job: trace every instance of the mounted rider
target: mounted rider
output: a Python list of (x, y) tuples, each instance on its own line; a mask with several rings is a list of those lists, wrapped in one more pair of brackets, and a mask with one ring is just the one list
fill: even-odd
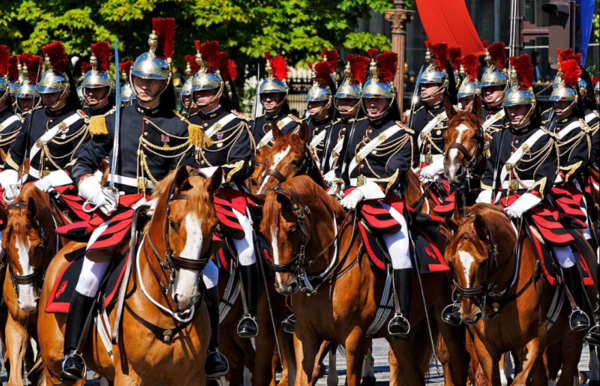
[(181, 89), (180, 93), (181, 113), (187, 115), (191, 115), (195, 113), (200, 109), (196, 106), (193, 100), (192, 93), (192, 82), (195, 75), (196, 75), (200, 68), (196, 61), (196, 55), (185, 55), (185, 59), (187, 63), (185, 71), (188, 77)]
[[(153, 31), (149, 38), (150, 50), (137, 58), (131, 69), (130, 80), (137, 95), (136, 103), (122, 109), (120, 118), (115, 115), (115, 108), (106, 114), (93, 117), (90, 126), (92, 140), (86, 143), (73, 170), (73, 175), (79, 186), (79, 193), (94, 212), (90, 221), (84, 224), (84, 230), (91, 233), (87, 246), (81, 273), (71, 302), (66, 324), (63, 365), (61, 374), (62, 380), (74, 382), (85, 376), (85, 364), (80, 346), (88, 319), (92, 314), (99, 288), (114, 256), (126, 253), (134, 209), (149, 204), (153, 187), (178, 165), (194, 165), (188, 130), (190, 126), (183, 117), (175, 112), (171, 59), (174, 49), (173, 35), (163, 33), (175, 30), (175, 19), (153, 19)], [(102, 160), (111, 155), (112, 151), (117, 152), (116, 165), (111, 165), (111, 176), (114, 180), (115, 189), (101, 186), (94, 175)], [(113, 150), (117, 118), (120, 119), (119, 147)], [(191, 305), (195, 299), (185, 299)], [(183, 304), (178, 308), (189, 307)]]
[(112, 54), (108, 42), (102, 41), (91, 45), (90, 68), (84, 75), (81, 84), (81, 88), (86, 105), (84, 112), (90, 117), (107, 114), (114, 106), (115, 102), (111, 94), (113, 86), (113, 81), (109, 74)]
[(15, 105), (17, 92), (20, 85), (22, 81), (22, 65), (18, 54), (9, 58), (8, 81), (9, 90), (10, 98), (10, 105), (11, 107)]
[(482, 104), (481, 97), (481, 89), (478, 81), (479, 69), (479, 58), (475, 55), (470, 54), (462, 57), (460, 61), (460, 75), (463, 77), (458, 88), (457, 99), (458, 103), (456, 107), (457, 111), (468, 111), (474, 114), (478, 118), (480, 117)]
[[(502, 130), (505, 123), (505, 110), (503, 106), (504, 99), (509, 87), (509, 82), (505, 68), (507, 61), (505, 51), (505, 44), (502, 42), (496, 42), (486, 48), (485, 60), (487, 67), (481, 78), (479, 84), (481, 89), (484, 107), (483, 115), (485, 120), (482, 124), (486, 143), (490, 142), (494, 134)], [(489, 150), (486, 155), (489, 156)]]
[(333, 117), (332, 96), (337, 86), (336, 82), (337, 70), (337, 66), (339, 57), (336, 50), (327, 50), (326, 47), (321, 55), (323, 59), (314, 65), (308, 62), (311, 72), (313, 83), (309, 90), (306, 99), (308, 116), (306, 121), (309, 127), (309, 147), (317, 163), (320, 164), (323, 154), (326, 134), (331, 130)]
[[(61, 42), (55, 42), (43, 47), (48, 68), (42, 76), (37, 88), (45, 108), (36, 110), (26, 116), (22, 130), (8, 151), (4, 170), (0, 175), (0, 179), (4, 192), (4, 200), (8, 205), (18, 196), (21, 184), (32, 182), (42, 191), (47, 192), (57, 188), (74, 185), (70, 172), (76, 162), (81, 145), (89, 139), (87, 125), (90, 119), (79, 108), (79, 102), (75, 94), (73, 81), (69, 74), (65, 49)], [(29, 171), (19, 179), (19, 167), (29, 158)]]
[(344, 140), (347, 133), (351, 132), (353, 127), (356, 125), (357, 120), (366, 118), (359, 118), (361, 114), (361, 108), (360, 104), (362, 87), (366, 80), (367, 73), (369, 62), (369, 58), (363, 56), (348, 54), (348, 60), (344, 72), (344, 78), (339, 88), (333, 97), (333, 104), (340, 116), (332, 125), (325, 140), (324, 149), (324, 153), (321, 157), (320, 168), (327, 183), (330, 184), (335, 180), (335, 170), (339, 160), (343, 160), (345, 156), (342, 152)]
[[(571, 330), (580, 331), (590, 328), (589, 318), (582, 309), (582, 280), (577, 262), (569, 245), (575, 240), (558, 220), (557, 210), (550, 204), (549, 195), (558, 173), (559, 156), (554, 135), (541, 126), (539, 115), (536, 109), (537, 105), (533, 88), (533, 65), (528, 55), (523, 55), (516, 58), (511, 57), (513, 86), (509, 90), (503, 103), (510, 126), (493, 137), (490, 144), (490, 155), (487, 168), (481, 183), (482, 191), (476, 201), (482, 203), (499, 203), (508, 215), (518, 221), (526, 214), (532, 225), (550, 248), (557, 262), (562, 268), (564, 281), (572, 295), (577, 306), (573, 308), (570, 318)], [(452, 324), (460, 324), (460, 314), (456, 311), (443, 314), (443, 319)]]
[(283, 135), (296, 132), (299, 126), (302, 121), (289, 113), (289, 109), (287, 98), (289, 91), (287, 80), (289, 73), (289, 69), (284, 58), (280, 56), (271, 57), (269, 52), (265, 52), (265, 57), (267, 60), (267, 64), (266, 68), (267, 76), (259, 85), (259, 93), (260, 101), (265, 111), (264, 115), (255, 118), (251, 125), (255, 142), (258, 150), (267, 146), (272, 146), (273, 142), (273, 135), (271, 131), (271, 124), (275, 122)]
[(37, 90), (37, 84), (41, 75), (40, 69), (41, 71), (42, 58), (39, 56), (34, 56), (24, 52), (20, 57), (21, 61), (22, 75), (22, 80), (18, 87), (16, 96), (15, 97), (15, 112), (22, 116), (34, 110), (41, 108), (41, 98), (39, 93)]
[(345, 187), (344, 197), (339, 204), (350, 210), (357, 210), (358, 215), (366, 218), (364, 212), (374, 208), (379, 211), (383, 209), (387, 213), (384, 228), (376, 228), (379, 224), (371, 224), (371, 228), (378, 229), (387, 248), (393, 269), (394, 288), (398, 306), (394, 316), (388, 324), (388, 332), (395, 338), (406, 338), (410, 331), (409, 315), (412, 286), (412, 265), (406, 206), (399, 192), (412, 163), (413, 155), (413, 133), (399, 121), (399, 111), (395, 103), (396, 93), (393, 83), (397, 70), (397, 54), (385, 51), (375, 58), (376, 50), (372, 49), (368, 51), (371, 58), (370, 66), (371, 78), (366, 82), (362, 91), (362, 104), (369, 118), (356, 123), (354, 135), (346, 139), (346, 155), (343, 162), (339, 162), (336, 171), (337, 179), (328, 194), (336, 194)]
[(134, 62), (130, 60), (124, 62), (119, 65), (120, 70), (124, 83), (121, 87), (120, 94), (120, 102), (123, 107), (125, 107), (133, 103), (137, 97), (129, 81), (131, 76), (129, 76), (131, 68)]
[[(254, 167), (255, 150), (249, 126), (249, 119), (232, 109), (238, 105), (234, 97), (233, 82), (237, 77), (237, 67), (225, 52), (221, 52), (217, 41), (206, 42), (200, 46), (200, 41), (196, 41), (197, 54), (194, 59), (198, 69), (191, 82), (192, 103), (198, 108), (188, 116), (189, 121), (201, 127), (207, 139), (206, 146), (197, 149), (196, 158), (204, 175), (211, 176), (219, 166), (223, 173), (223, 185), (214, 195), (216, 211), (222, 230), (226, 229), (238, 234), (231, 238), (235, 250), (246, 301), (246, 308), (237, 328), (238, 335), (243, 338), (255, 337), (258, 333), (258, 325), (256, 321), (258, 281), (252, 222), (248, 214), (246, 194), (241, 190), (244, 181), (252, 174)], [(212, 303), (210, 309), (211, 325), (214, 326), (209, 355), (206, 366), (207, 375), (217, 376), (226, 372), (227, 366), (220, 360), (218, 352), (219, 296), (215, 281), (215, 287), (207, 291), (208, 300)]]
[(16, 113), (14, 113), (10, 103), (10, 87), (9, 82), (10, 50), (4, 45), (0, 45), (0, 149), (6, 153), (10, 147), (10, 145), (14, 142), (22, 127), (23, 118)]

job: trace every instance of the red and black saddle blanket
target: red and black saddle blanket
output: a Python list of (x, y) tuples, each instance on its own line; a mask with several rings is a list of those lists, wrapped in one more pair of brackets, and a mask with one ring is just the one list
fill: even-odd
[[(577, 261), (578, 261), (584, 285), (587, 286), (594, 286), (594, 280), (589, 268), (596, 257), (595, 254), (585, 239), (580, 234), (573, 230), (567, 228), (567, 232), (572, 236), (573, 241), (570, 246)], [(556, 286), (557, 282), (557, 267), (554, 260), (551, 255), (547, 246), (541, 243), (538, 237), (534, 234), (535, 230), (531, 227), (524, 227), (528, 236), (531, 241), (538, 256), (546, 281), (552, 286)]]
[(587, 218), (586, 214), (581, 209), (583, 198), (583, 193), (576, 188), (574, 184), (570, 183), (566, 183), (552, 188), (550, 194), (554, 200), (556, 208), (559, 213), (559, 218), (565, 227), (573, 229), (580, 229), (587, 228), (586, 222)]
[(62, 215), (62, 210), (68, 210), (72, 214), (76, 216), (74, 220), (89, 221), (92, 215), (83, 211), (83, 205), (85, 201), (82, 197), (79, 196), (77, 188), (73, 185), (67, 185), (65, 186), (55, 187), (56, 192), (58, 192), (60, 196), (59, 201), (59, 205), (63, 205), (67, 208), (61, 208), (61, 217)]
[(246, 193), (230, 188), (219, 188), (214, 194), (214, 200), (217, 217), (222, 226), (228, 231), (233, 233), (235, 238), (243, 238), (238, 233), (244, 231), (242, 226), (233, 211), (234, 209), (241, 214), (246, 215), (246, 209), (248, 205), (248, 198)]
[[(68, 257), (71, 261), (67, 267), (62, 271), (51, 290), (45, 311), (51, 313), (68, 313), (71, 299), (75, 291), (79, 278), (84, 260), (85, 248), (81, 248)], [(117, 297), (118, 291), (124, 275), (127, 261), (131, 257), (129, 253), (125, 258), (121, 258), (121, 260), (112, 271), (108, 272), (108, 278), (105, 285), (101, 290), (101, 296), (104, 300), (104, 305), (107, 310), (114, 305)]]
[[(88, 221), (77, 222), (57, 228), (56, 232), (60, 235), (74, 241), (83, 242), (87, 242), (94, 230), (104, 223), (110, 220), (108, 226), (94, 244), (98, 244), (97, 247), (102, 248), (118, 244), (124, 239), (130, 230), (133, 219), (134, 210), (129, 207), (143, 198), (143, 194), (135, 195), (124, 195), (119, 198), (119, 208), (110, 217), (105, 215), (99, 210), (95, 211)], [(148, 200), (153, 198), (150, 196), (146, 196)]]

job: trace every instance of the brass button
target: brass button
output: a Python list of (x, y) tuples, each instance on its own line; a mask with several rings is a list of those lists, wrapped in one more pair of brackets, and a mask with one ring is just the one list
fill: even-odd
[(372, 129), (370, 129), (369, 128), (368, 133), (372, 133)]
[(144, 136), (148, 136), (149, 134), (149, 132), (144, 132)]
[(519, 142), (519, 140), (515, 140), (515, 144), (518, 144)]
[(205, 160), (202, 160), (201, 163), (204, 164), (205, 164)]
[(205, 122), (203, 125), (204, 127), (208, 127), (208, 123)]
[(51, 119), (48, 121), (51, 123), (53, 123), (53, 120)]

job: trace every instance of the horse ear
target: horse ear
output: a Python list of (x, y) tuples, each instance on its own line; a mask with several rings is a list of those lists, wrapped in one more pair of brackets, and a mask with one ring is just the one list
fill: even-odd
[(28, 215), (31, 219), (35, 219), (37, 215), (37, 211), (38, 211), (37, 205), (33, 197), (29, 197), (27, 205)]
[(271, 129), (273, 133), (273, 139), (274, 141), (283, 136), (283, 135), (277, 124), (273, 121), (271, 124)]
[(183, 191), (188, 190), (191, 186), (189, 183), (189, 171), (187, 166), (181, 166), (177, 169), (175, 177), (173, 181), (174, 186), (176, 187), (178, 191)]
[(221, 185), (223, 178), (223, 171), (221, 167), (218, 167), (215, 171), (212, 176), (205, 181), (205, 187), (209, 194), (211, 194), (211, 195), (218, 190), (221, 186)]
[(481, 214), (476, 214), (474, 221), (474, 227), (478, 236), (481, 240), (487, 240), (488, 236), (487, 230), (488, 226), (487, 222)]
[(448, 122), (458, 113), (450, 100), (450, 98), (446, 97), (444, 101), (444, 107), (447, 117)]
[(476, 95), (474, 98), (472, 113), (479, 122), (481, 116), (482, 110), (482, 99), (481, 95)]
[(258, 203), (263, 207), (266, 200), (266, 194), (258, 194), (256, 195), (251, 195), (252, 200)]
[(306, 121), (303, 121), (297, 133), (301, 140), (302, 140), (303, 144), (307, 143), (309, 139), (310, 131), (308, 124), (307, 125)]

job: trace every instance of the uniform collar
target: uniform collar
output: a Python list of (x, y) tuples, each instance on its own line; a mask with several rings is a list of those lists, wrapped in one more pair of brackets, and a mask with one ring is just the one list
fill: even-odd
[(147, 108), (141, 105), (136, 98), (135, 107), (136, 111), (140, 114), (147, 116), (153, 116), (157, 115), (160, 109), (161, 104), (160, 103), (156, 106), (151, 108)]
[(492, 115), (497, 113), (504, 108), (503, 107), (500, 103), (499, 105), (494, 107), (488, 108), (486, 106), (486, 108), (488, 115)]
[(94, 108), (90, 106), (88, 112), (89, 110), (90, 115), (95, 116), (99, 115), (103, 115), (105, 114), (113, 108), (113, 104), (109, 102), (104, 105), (105, 106), (98, 108), (100, 109), (94, 109)]
[(266, 112), (265, 116), (268, 121), (276, 121), (283, 117), (286, 114), (282, 114), (281, 110), (271, 115), (267, 113)]
[(220, 105), (214, 109), (206, 113), (201, 110), (198, 111), (198, 116), (204, 120), (208, 120), (213, 119), (221, 115), (222, 115), (223, 110)]
[(521, 127), (517, 129), (515, 128), (511, 125), (509, 129), (510, 129), (511, 133), (515, 135), (522, 135), (526, 134), (530, 132), (535, 128), (533, 126), (530, 122), (528, 125)]
[(384, 116), (377, 119), (373, 120), (370, 118), (369, 117), (370, 126), (377, 128), (379, 128), (381, 127), (389, 121), (390, 121), (390, 117), (388, 112)]
[(437, 113), (440, 109), (444, 109), (444, 100), (441, 101), (433, 105), (424, 104), (426, 110), (433, 113)]
[(70, 110), (68, 107), (68, 103), (62, 107), (58, 109), (54, 110), (52, 110), (48, 108), (45, 109), (46, 111), (47, 116), (52, 117), (57, 117), (62, 116), (70, 112)]
[(576, 118), (573, 114), (569, 114), (568, 116), (560, 118), (557, 115), (558, 123), (559, 124), (563, 124), (567, 123), (576, 119)]
[(325, 117), (319, 120), (311, 118), (311, 124), (312, 122), (314, 126), (319, 126), (326, 123), (330, 121), (330, 119), (329, 115), (326, 115)]

